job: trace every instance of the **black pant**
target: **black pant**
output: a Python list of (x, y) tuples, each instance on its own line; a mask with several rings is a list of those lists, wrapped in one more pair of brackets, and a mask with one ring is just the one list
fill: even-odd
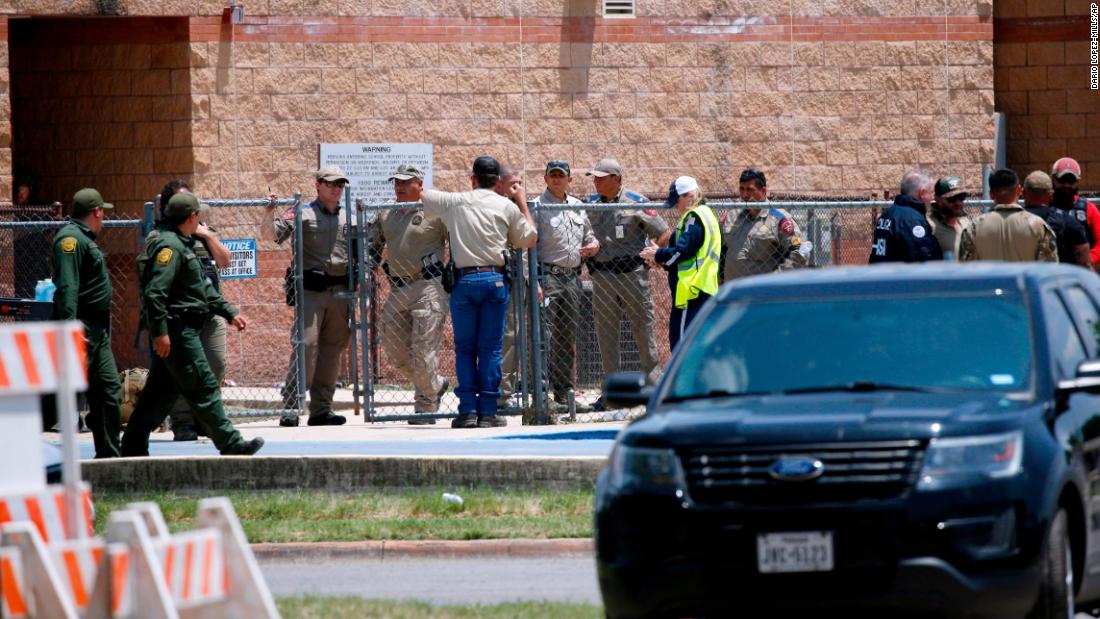
[(674, 307), (671, 309), (669, 321), (669, 333), (670, 351), (674, 350), (681, 338), (687, 330), (698, 311), (712, 296), (700, 292), (700, 296), (687, 302), (686, 308), (678, 308)]

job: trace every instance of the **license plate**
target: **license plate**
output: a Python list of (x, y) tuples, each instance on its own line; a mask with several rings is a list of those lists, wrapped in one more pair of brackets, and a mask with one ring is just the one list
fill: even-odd
[(832, 532), (792, 532), (757, 534), (758, 568), (760, 573), (784, 573), (832, 571), (834, 565)]

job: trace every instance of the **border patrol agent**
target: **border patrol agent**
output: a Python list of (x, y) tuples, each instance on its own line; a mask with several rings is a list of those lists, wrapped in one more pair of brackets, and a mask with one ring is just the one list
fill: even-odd
[(177, 193), (170, 200), (165, 210), (168, 226), (162, 229), (160, 235), (148, 248), (149, 269), (142, 283), (142, 293), (148, 328), (153, 338), (154, 356), (146, 384), (131, 417), (122, 441), (123, 456), (148, 456), (149, 434), (165, 419), (178, 394), (184, 397), (222, 455), (253, 455), (265, 442), (259, 437), (246, 442), (225, 415), (220, 390), (201, 345), (200, 333), (211, 312), (219, 314), (239, 330), (243, 330), (247, 323), (207, 280), (194, 249), (197, 241), (192, 235), (199, 225), (200, 204), (192, 193)]
[[(658, 246), (666, 246), (671, 233), (667, 223), (655, 213), (639, 210), (592, 211), (589, 218), (601, 250), (586, 262), (593, 284), (593, 301), (597, 338), (605, 375), (620, 369), (620, 321), (624, 312), (630, 322), (633, 336), (639, 350), (640, 366), (649, 384), (654, 384), (659, 376), (660, 365), (654, 330), (654, 310), (650, 290), (649, 273), (638, 253), (651, 241)], [(623, 188), (622, 182), (623, 169), (615, 159), (600, 159), (586, 175), (592, 177), (597, 191), (588, 201), (595, 203), (649, 202), (643, 194)], [(602, 397), (593, 406), (593, 410), (604, 410)]]
[(56, 233), (52, 246), (52, 276), (56, 286), (52, 316), (56, 320), (81, 320), (85, 328), (88, 381), (87, 397), (89, 410), (84, 422), (93, 432), (96, 458), (118, 457), (120, 453), (119, 435), (121, 424), (121, 387), (116, 363), (111, 350), (110, 306), (112, 297), (112, 289), (104, 255), (96, 242), (97, 234), (103, 229), (104, 211), (113, 209), (113, 205), (105, 202), (96, 189), (85, 188), (74, 194), (69, 222)]
[[(220, 293), (220, 279), (218, 268), (228, 266), (232, 255), (220, 242), (213, 228), (202, 222), (194, 235), (197, 241), (194, 250), (202, 265), (204, 274), (216, 290)], [(223, 318), (212, 313), (209, 322), (201, 329), (200, 338), (205, 355), (219, 385), (223, 384), (226, 366), (227, 338), (227, 325)], [(200, 434), (206, 435), (184, 398), (179, 397), (169, 414), (170, 424), (175, 441), (196, 441)], [(164, 220), (164, 211), (171, 197), (178, 192), (191, 192), (190, 184), (181, 179), (175, 179), (166, 184), (159, 195), (160, 216), (158, 226), (147, 235), (143, 252), (137, 258), (138, 273), (142, 274), (148, 265), (147, 252), (150, 246), (159, 236), (161, 228), (168, 225)], [(200, 213), (200, 218), (210, 210), (204, 208)]]
[(925, 217), (925, 212), (932, 198), (932, 183), (927, 176), (918, 172), (909, 172), (902, 178), (900, 195), (895, 197), (893, 205), (886, 209), (876, 220), (872, 245), (868, 263), (895, 262), (921, 262), (943, 259), (943, 252), (932, 231), (931, 225)]
[[(440, 282), (444, 267), (446, 229), (440, 219), (425, 217), (422, 208), (407, 207), (382, 212), (375, 224), (377, 232), (372, 241), (372, 254), (381, 252), (382, 244), (386, 247), (387, 261), (382, 266), (390, 284), (390, 290), (383, 307), (381, 324), (382, 334), (381, 343), (389, 360), (399, 372), (412, 381), (415, 389), (414, 412), (419, 413), (433, 413), (439, 411), (440, 399), (450, 385), (439, 373), (439, 348), (446, 320), (445, 307), (448, 297)], [(397, 202), (418, 202), (423, 188), (424, 171), (414, 165), (401, 164), (389, 178), (394, 183)], [(409, 425), (435, 424), (435, 418), (411, 419)]]
[(688, 176), (680, 176), (671, 184), (665, 207), (675, 207), (681, 216), (672, 245), (667, 248), (646, 247), (640, 254), (646, 261), (655, 261), (667, 270), (670, 290), (673, 294), (674, 305), (670, 312), (669, 333), (670, 350), (674, 350), (695, 316), (709, 298), (718, 292), (718, 274), (721, 257), (721, 236), (719, 222), (705, 200), (696, 180)]
[[(333, 413), (332, 408), (342, 355), (350, 339), (349, 305), (347, 299), (337, 298), (338, 294), (347, 291), (348, 254), (346, 214), (343, 218), (340, 203), (348, 178), (338, 166), (321, 167), (315, 174), (318, 198), (301, 210), (303, 251), (304, 298), (298, 301), (305, 316), (304, 350), (306, 387), (309, 391), (309, 425), (343, 425), (347, 417)], [(291, 208), (280, 218), (273, 221), (273, 206), (268, 206), (262, 226), (263, 234), (280, 245), (291, 237), (294, 230), (294, 212)], [(281, 396), (287, 409), (296, 408), (297, 369), (293, 352)], [(296, 415), (283, 415), (280, 426), (297, 426), (300, 422)]]
[[(725, 281), (757, 274), (801, 268), (806, 266), (809, 244), (803, 245), (801, 230), (787, 211), (775, 208), (749, 208), (739, 211), (725, 234), (725, 254), (723, 270)], [(766, 176), (763, 172), (750, 168), (741, 172), (739, 190), (741, 202), (767, 202)]]
[[(550, 388), (557, 406), (552, 412), (561, 413), (569, 401), (569, 395), (574, 389), (573, 375), (576, 357), (576, 336), (581, 294), (580, 269), (582, 260), (599, 252), (599, 246), (586, 213), (578, 210), (538, 210), (535, 219), (538, 235), (538, 255), (540, 262), (540, 281), (546, 303), (544, 324), (549, 332), (549, 355), (548, 364)], [(562, 160), (552, 160), (547, 163), (544, 174), (547, 187), (537, 200), (538, 204), (559, 204), (582, 205), (581, 201), (567, 193), (572, 180), (569, 163)], [(588, 412), (588, 408), (578, 403), (577, 412)]]

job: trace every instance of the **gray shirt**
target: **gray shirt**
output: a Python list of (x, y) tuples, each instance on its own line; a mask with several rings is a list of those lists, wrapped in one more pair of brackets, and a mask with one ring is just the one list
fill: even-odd
[[(593, 211), (589, 216), (596, 239), (600, 244), (600, 251), (591, 259), (597, 262), (608, 262), (615, 258), (634, 257), (646, 246), (647, 239), (657, 239), (668, 230), (668, 224), (656, 214), (652, 215), (640, 210), (618, 210), (614, 211)], [(644, 195), (624, 189), (613, 199), (607, 199), (598, 194), (591, 197), (590, 202), (647, 202)]]
[[(538, 236), (538, 252), (540, 262), (568, 268), (577, 268), (581, 265), (580, 247), (596, 242), (592, 227), (584, 211), (558, 209), (546, 210), (536, 210), (534, 218), (537, 226)], [(562, 200), (558, 199), (547, 189), (536, 201), (543, 204), (563, 204)], [(581, 201), (575, 197), (567, 195), (563, 203), (581, 205)]]
[[(321, 270), (327, 275), (342, 276), (347, 274), (348, 257), (345, 214), (339, 207), (334, 213), (325, 209), (321, 202), (316, 200), (301, 209), (303, 248), (303, 270)], [(274, 220), (275, 242), (281, 244), (291, 237), (294, 229), (294, 212), (291, 208), (281, 217)]]

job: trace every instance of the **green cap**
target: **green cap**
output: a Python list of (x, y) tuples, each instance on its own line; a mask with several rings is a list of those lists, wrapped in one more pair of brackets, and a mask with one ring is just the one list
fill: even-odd
[(108, 209), (114, 209), (113, 204), (106, 203), (99, 192), (92, 188), (84, 188), (74, 194), (71, 210), (72, 217), (82, 217), (92, 212), (97, 208)]
[(968, 192), (962, 188), (961, 181), (957, 176), (947, 176), (939, 179), (935, 184), (934, 191), (937, 197), (949, 198), (961, 194), (968, 195)]
[(200, 204), (195, 194), (188, 192), (178, 192), (171, 197), (164, 211), (165, 217), (172, 220), (180, 220), (185, 218), (192, 213), (199, 212), (208, 208), (208, 205)]

